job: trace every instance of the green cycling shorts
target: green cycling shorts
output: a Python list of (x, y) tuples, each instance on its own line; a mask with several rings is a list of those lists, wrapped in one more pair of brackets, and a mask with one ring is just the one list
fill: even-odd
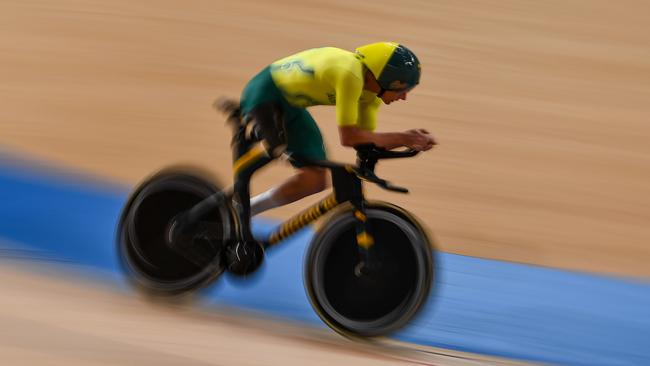
[[(275, 85), (270, 72), (270, 67), (267, 67), (248, 82), (242, 93), (240, 103), (242, 114), (245, 115), (253, 110), (257, 106), (268, 103), (279, 103), (283, 111), (283, 116), (286, 129), (287, 143), (287, 151), (306, 158), (316, 160), (325, 160), (327, 156), (323, 139), (317, 124), (311, 115), (306, 109), (293, 106), (288, 103), (277, 86)], [(300, 164), (292, 162), (295, 167), (300, 167)]]

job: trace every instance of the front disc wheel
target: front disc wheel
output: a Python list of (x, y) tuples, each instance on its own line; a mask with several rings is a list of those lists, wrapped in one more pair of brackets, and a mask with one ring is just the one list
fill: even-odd
[(398, 215), (382, 209), (367, 209), (368, 229), (376, 242), (371, 248), (374, 262), (371, 271), (359, 271), (360, 258), (356, 238), (356, 219), (348, 212), (334, 219), (316, 235), (307, 254), (305, 280), (308, 293), (313, 306), (323, 321), (336, 331), (346, 336), (361, 337), (377, 337), (387, 335), (402, 327), (417, 314), (426, 301), (432, 284), (433, 272), (432, 250), (427, 237), (418, 227)]

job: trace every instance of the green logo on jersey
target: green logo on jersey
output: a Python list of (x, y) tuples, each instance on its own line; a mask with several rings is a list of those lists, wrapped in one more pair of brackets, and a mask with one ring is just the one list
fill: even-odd
[(305, 66), (302, 60), (295, 60), (272, 66), (273, 71), (279, 70), (280, 71), (285, 71), (298, 70), (303, 73), (307, 74), (313, 77), (315, 73), (315, 71), (313, 68)]

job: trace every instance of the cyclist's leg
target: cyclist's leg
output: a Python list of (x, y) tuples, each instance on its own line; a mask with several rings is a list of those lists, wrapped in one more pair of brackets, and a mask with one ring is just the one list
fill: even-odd
[[(327, 172), (324, 168), (309, 166), (302, 166), (297, 163), (293, 163), (297, 170), (296, 174), (278, 186), (253, 198), (251, 202), (251, 213), (254, 215), (269, 209), (288, 204), (310, 195), (320, 192), (328, 187)], [(309, 112), (304, 109), (292, 107), (285, 104), (283, 108), (287, 140), (287, 151), (312, 160), (326, 160), (326, 154), (322, 136), (318, 127)]]
[[(245, 118), (253, 118), (260, 127), (273, 157), (277, 157), (286, 145), (287, 151), (315, 160), (322, 160), (326, 158), (323, 140), (317, 125), (310, 114), (304, 109), (294, 107), (288, 104), (273, 81), (268, 66), (252, 79), (243, 90), (241, 101), (241, 111)], [(296, 166), (298, 173), (279, 186), (250, 199), (251, 216), (266, 210), (293, 202), (304, 197), (321, 191), (327, 187), (327, 174), (323, 168)]]
[[(241, 133), (247, 135), (252, 127), (256, 132), (260, 132), (264, 141), (264, 147), (263, 151), (248, 144), (234, 146), (235, 164), (239, 169), (235, 169), (235, 201), (240, 203), (238, 211), (241, 219), (245, 220), (250, 218), (250, 191), (249, 182), (254, 172), (281, 154), (286, 147), (286, 138), (284, 134), (282, 115), (282, 103), (284, 99), (281, 93), (274, 84), (268, 66), (254, 77), (245, 87), (240, 102), (240, 110), (241, 116), (246, 123)], [(239, 143), (239, 137), (234, 140)]]

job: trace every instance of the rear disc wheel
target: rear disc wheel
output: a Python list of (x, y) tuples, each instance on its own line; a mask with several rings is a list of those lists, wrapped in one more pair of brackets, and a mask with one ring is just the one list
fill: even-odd
[(164, 171), (147, 180), (132, 196), (123, 211), (117, 232), (118, 250), (123, 267), (135, 285), (149, 294), (165, 296), (176, 296), (199, 288), (213, 280), (224, 271), (220, 254), (220, 247), (229, 240), (233, 229), (234, 217), (231, 209), (226, 203), (209, 214), (197, 225), (196, 239), (198, 245), (206, 245), (206, 253), (213, 253), (213, 257), (206, 261), (206, 265), (198, 265), (171, 248), (168, 243), (167, 238), (170, 223), (176, 215), (189, 209), (202, 200), (220, 190), (208, 180), (196, 174), (182, 171)]

